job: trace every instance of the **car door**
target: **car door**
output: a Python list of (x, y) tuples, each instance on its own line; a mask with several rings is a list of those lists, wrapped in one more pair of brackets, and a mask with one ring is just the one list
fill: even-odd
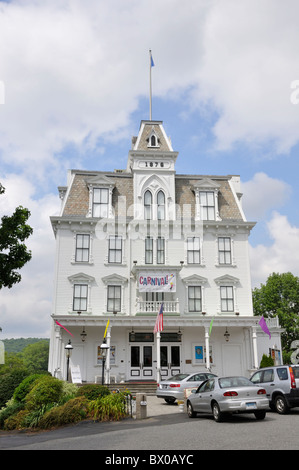
[(251, 381), (255, 384), (257, 385), (261, 385), (266, 390), (267, 398), (270, 399), (273, 389), (274, 385), (274, 369), (270, 368), (269, 369), (265, 369), (258, 371), (251, 377)]
[(193, 411), (204, 412), (209, 412), (211, 411), (211, 407), (210, 405), (212, 397), (215, 384), (215, 380), (214, 379), (210, 379), (203, 383), (199, 388), (197, 392), (196, 393), (197, 397), (196, 404), (196, 409)]

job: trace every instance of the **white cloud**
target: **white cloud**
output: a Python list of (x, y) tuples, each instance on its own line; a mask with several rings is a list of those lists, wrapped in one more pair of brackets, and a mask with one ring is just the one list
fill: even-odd
[(271, 219), (267, 224), (270, 238), (274, 241), (268, 246), (261, 244), (255, 247), (250, 247), (250, 253), (252, 280), (253, 287), (259, 287), (261, 283), (265, 283), (269, 275), (275, 272), (281, 273), (290, 272), (296, 276), (299, 276), (299, 227), (291, 225), (286, 216), (274, 211)]
[(2, 161), (16, 167), (20, 165), (41, 178), (54, 169), (64, 171), (69, 165), (66, 154), (57, 156), (70, 142), (78, 147), (78, 162), (84, 157), (84, 153), (94, 147), (101, 136), (123, 137), (130, 124), (130, 114), (138, 108), (139, 97), (149, 95), (148, 62), (148, 49), (152, 48), (156, 66), (153, 71), (154, 95), (174, 98), (187, 90), (186, 106), (203, 108), (203, 102), (212, 103), (218, 115), (214, 127), (218, 148), (227, 148), (241, 140), (258, 145), (270, 140), (278, 151), (286, 151), (298, 141), (299, 108), (290, 103), (291, 82), (297, 78), (297, 46), (299, 39), (297, 20), (299, 5), (293, 0), (282, 3), (278, 0), (244, 0), (240, 3), (233, 0), (208, 2), (204, 0), (195, 2), (187, 7), (178, 0), (151, 1), (150, 8), (148, 2), (134, 0), (90, 1), (68, 0), (19, 1), (0, 5), (0, 32), (1, 80), (5, 86), (5, 105), (0, 106), (0, 148), (2, 152)]
[(283, 181), (269, 176), (263, 172), (257, 172), (252, 179), (246, 182), (242, 182), (241, 189), (244, 195), (243, 198), (243, 206), (246, 217), (249, 220), (259, 220), (266, 216), (268, 211), (283, 206), (291, 194), (291, 189), (290, 185)]
[(11, 215), (18, 205), (28, 208), (31, 213), (28, 223), (33, 229), (33, 234), (25, 242), (26, 246), (32, 251), (32, 259), (20, 271), (22, 278), (21, 282), (10, 289), (2, 288), (0, 292), (0, 325), (3, 330), (4, 337), (22, 337), (32, 336), (41, 337), (49, 335), (50, 323), (49, 317), (52, 312), (52, 305), (55, 249), (55, 240), (51, 226), (49, 216), (59, 213), (60, 200), (57, 195), (48, 194), (42, 197), (36, 195), (33, 184), (20, 175), (10, 175), (0, 181), (6, 190), (4, 195), (0, 195), (0, 218), (4, 215)]

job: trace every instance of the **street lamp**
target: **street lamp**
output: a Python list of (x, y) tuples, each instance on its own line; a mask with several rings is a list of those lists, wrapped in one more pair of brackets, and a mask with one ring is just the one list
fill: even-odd
[(104, 385), (104, 373), (106, 357), (108, 352), (110, 348), (109, 347), (106, 343), (106, 339), (104, 338), (103, 342), (100, 347), (101, 351), (102, 359), (102, 385)]
[(66, 379), (68, 382), (69, 370), (69, 361), (72, 353), (73, 347), (70, 340), (69, 340), (68, 344), (65, 347), (66, 356), (67, 360), (67, 374)]

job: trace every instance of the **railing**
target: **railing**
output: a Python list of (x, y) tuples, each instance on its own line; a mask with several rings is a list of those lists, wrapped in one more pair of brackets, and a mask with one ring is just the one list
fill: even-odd
[[(158, 313), (160, 309), (162, 301), (143, 301), (137, 300), (137, 312), (140, 313)], [(174, 301), (163, 301), (163, 313), (179, 313), (179, 303), (178, 299)]]
[(265, 318), (267, 325), (269, 328), (274, 327), (279, 327), (280, 325), (279, 326), (279, 321), (278, 317), (274, 317), (270, 318)]

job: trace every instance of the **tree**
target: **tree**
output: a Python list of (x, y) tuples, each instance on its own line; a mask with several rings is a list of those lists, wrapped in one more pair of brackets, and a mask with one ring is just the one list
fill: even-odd
[(34, 373), (48, 370), (49, 345), (49, 341), (41, 341), (36, 343), (27, 345), (22, 352), (21, 355), (23, 359), (24, 365), (31, 373)]
[(285, 329), (281, 336), (282, 343), (282, 347), (285, 352), (289, 352), (292, 341), (299, 339), (299, 278), (289, 272), (284, 274), (273, 273), (269, 276), (265, 285), (261, 284), (261, 287), (253, 289), (253, 305), (254, 315), (262, 316), (271, 318), (277, 316), (281, 327)]
[[(19, 205), (11, 216), (3, 216), (1, 220), (0, 229), (0, 288), (5, 287), (11, 288), (16, 283), (20, 282), (22, 276), (17, 271), (25, 265), (31, 258), (31, 252), (23, 242), (32, 234), (33, 230), (26, 222), (30, 216), (29, 210)], [(6, 189), (0, 184), (0, 195), (4, 193)]]

